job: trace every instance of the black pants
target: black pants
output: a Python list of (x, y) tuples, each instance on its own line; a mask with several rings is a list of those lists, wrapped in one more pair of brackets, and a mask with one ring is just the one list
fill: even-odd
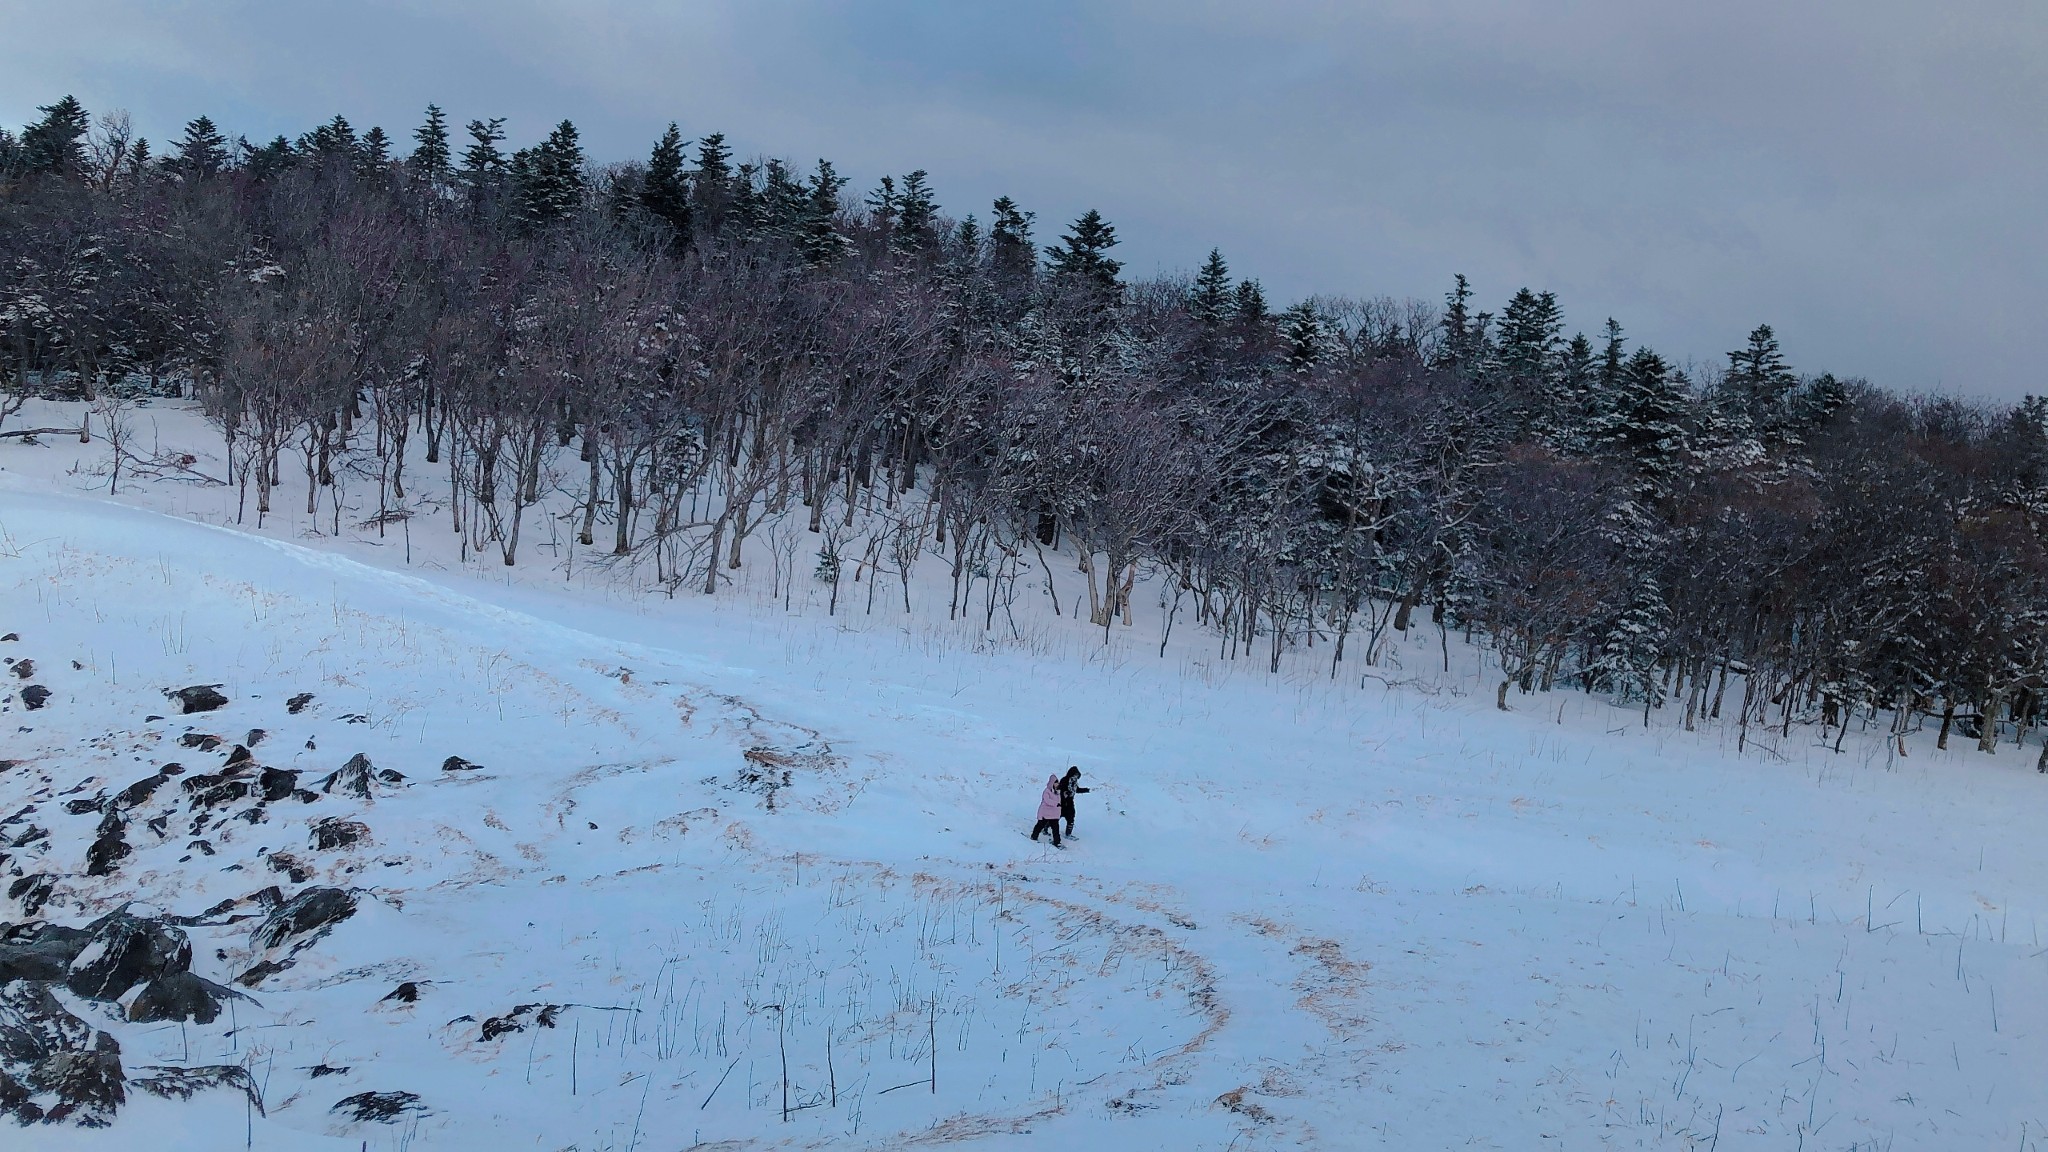
[(1061, 845), (1061, 834), (1059, 824), (1059, 819), (1039, 819), (1036, 824), (1031, 834), (1031, 839), (1037, 841), (1041, 833), (1050, 830), (1052, 837), (1052, 842), (1056, 847)]
[(1073, 835), (1075, 819), (1075, 808), (1071, 805), (1065, 805), (1061, 811), (1066, 824), (1066, 833), (1069, 837)]

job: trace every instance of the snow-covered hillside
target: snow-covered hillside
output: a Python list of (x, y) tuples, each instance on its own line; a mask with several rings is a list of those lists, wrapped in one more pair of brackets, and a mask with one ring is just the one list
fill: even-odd
[[(407, 534), (278, 515), (261, 532), (233, 526), (233, 492), (178, 479), (126, 480), (117, 498), (94, 472), (103, 444), (0, 442), (0, 655), (9, 659), (0, 780), (1, 921), (81, 927), (120, 908), (189, 938), (191, 973), (237, 992), (213, 1022), (131, 1022), (142, 983), (109, 1001), (48, 984), (74, 1032), (30, 1043), (25, 979), (0, 998), (0, 1067), (16, 1078), (110, 1037), (127, 1086), (106, 1130), (44, 1123), (8, 1135), (6, 1147), (599, 1149), (974, 1146), (997, 1148), (2035, 1148), (2048, 1123), (2043, 807), (2048, 786), (2026, 753), (1850, 738), (1838, 754), (1794, 729), (1751, 741), (1568, 693), (1516, 697), (1502, 715), (1471, 650), (1424, 628), (1362, 680), (1309, 658), (1269, 676), (1262, 661), (1220, 661), (1211, 636), (1098, 630), (1020, 600), (1013, 629), (944, 620), (945, 581), (830, 618), (808, 575), (714, 597), (645, 595), (568, 554), (515, 571), (457, 565), (424, 515)], [(1083, 768), (1079, 837), (1059, 850), (1025, 839), (1047, 773)], [(136, 440), (205, 455), (204, 426), (176, 404), (144, 409)], [(224, 706), (186, 714), (166, 690), (216, 684)], [(169, 1070), (229, 1066), (208, 1088)], [(767, 551), (804, 563), (801, 539)]]

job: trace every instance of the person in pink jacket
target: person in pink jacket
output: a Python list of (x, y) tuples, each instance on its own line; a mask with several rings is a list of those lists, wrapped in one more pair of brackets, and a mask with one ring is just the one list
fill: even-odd
[(1062, 794), (1060, 776), (1053, 775), (1048, 777), (1037, 810), (1037, 822), (1031, 834), (1031, 840), (1037, 841), (1041, 833), (1050, 830), (1054, 847), (1063, 847), (1060, 828)]

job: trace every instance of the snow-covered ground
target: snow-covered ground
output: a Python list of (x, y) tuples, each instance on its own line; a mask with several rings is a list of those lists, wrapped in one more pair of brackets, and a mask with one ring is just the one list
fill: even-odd
[[(1320, 649), (1272, 676), (1181, 621), (1162, 658), (1156, 619), (1111, 635), (1020, 600), (1016, 633), (946, 620), (938, 561), (905, 616), (897, 590), (831, 618), (809, 576), (772, 598), (762, 577), (719, 596), (641, 594), (557, 545), (515, 568), (458, 565), (429, 513), (400, 536), (290, 513), (235, 528), (233, 492), (180, 480), (138, 480), (107, 497), (103, 443), (0, 441), (0, 634), (52, 697), (34, 713), (12, 695), (0, 720), (0, 841), (8, 875), (59, 877), (41, 918), (79, 924), (124, 902), (189, 916), (271, 886), (351, 890), (358, 911), (296, 955), (257, 948), (248, 919), (191, 926), (194, 972), (226, 984), (261, 961), (291, 959), (212, 1025), (140, 1024), (66, 994), (65, 1005), (118, 1039), (126, 1068), (240, 1064), (260, 1089), (264, 1114), (233, 1090), (168, 1101), (135, 1092), (107, 1131), (41, 1125), (6, 1137), (5, 1147), (639, 1149), (975, 1145), (1120, 1149), (1391, 1148), (2032, 1149), (2048, 1127), (2044, 810), (2048, 787), (2026, 751), (1852, 737), (1838, 755), (1798, 727), (1736, 751), (1734, 733), (1568, 693), (1518, 697), (1500, 714), (1474, 651), (1421, 629), (1377, 666), (1330, 678)], [(255, 729), (259, 764), (296, 772), (304, 796), (197, 810), (175, 778), (132, 812), (129, 855), (108, 877), (83, 876), (98, 814), (71, 814), (66, 800), (117, 792), (171, 760), (209, 774)], [(1044, 777), (1072, 763), (1085, 772), (1078, 838), (1059, 851), (1025, 839)], [(137, 413), (138, 438), (205, 454), (217, 443), (181, 404), (160, 402)], [(356, 754), (405, 777), (359, 798), (318, 785)], [(333, 1105), (365, 1091), (416, 1095), (390, 1122), (356, 1121)], [(181, 716), (162, 690), (217, 682), (229, 705)], [(368, 829), (357, 843), (319, 850), (310, 827), (339, 817)], [(77, 422), (54, 405), (26, 419)]]

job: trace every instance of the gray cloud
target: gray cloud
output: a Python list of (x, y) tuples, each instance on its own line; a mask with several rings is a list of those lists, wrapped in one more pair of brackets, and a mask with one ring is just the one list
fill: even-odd
[(1760, 320), (1775, 324), (1797, 364), (1865, 376), (1893, 387), (2010, 396), (2035, 389), (2048, 338), (2039, 317), (2048, 290), (2048, 17), (2031, 1), (1659, 4), (1606, 1), (1487, 4), (1021, 0), (1002, 5), (804, 0), (676, 4), (650, 0), (319, 4), (0, 1), (0, 119), (18, 123), (67, 90), (95, 109), (126, 108), (158, 139), (201, 111), (252, 137), (295, 132), (338, 111), (403, 137), (430, 99), (457, 117), (508, 115), (517, 140), (572, 117), (599, 158), (637, 157), (670, 118), (692, 133), (725, 130), (743, 150), (832, 159), (861, 180), (924, 166), (952, 212), (980, 211), (1005, 192), (1038, 211), (1047, 231), (1092, 205), (1116, 221), (1134, 272), (1191, 267), (1213, 244), (1282, 297), (1318, 292), (1436, 296), (1462, 270), (1492, 305), (1523, 284), (1557, 290), (1576, 326), (1592, 331), (1609, 314), (1672, 357), (1714, 360)]

